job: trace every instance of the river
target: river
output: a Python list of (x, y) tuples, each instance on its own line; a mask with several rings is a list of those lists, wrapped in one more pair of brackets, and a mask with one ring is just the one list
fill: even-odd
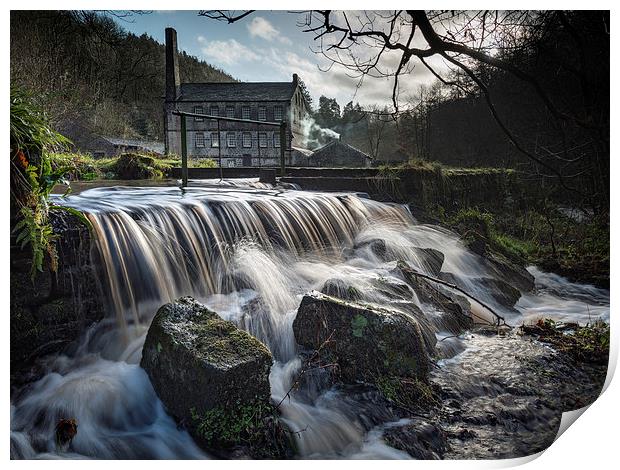
[[(107, 319), (92, 327), (67, 353), (45, 358), (45, 376), (14, 396), (11, 405), (11, 456), (17, 458), (209, 458), (164, 410), (139, 362), (148, 325), (159, 306), (183, 295), (192, 295), (269, 346), (275, 359), (270, 378), (273, 399), (278, 403), (289, 389), (301, 364), (291, 327), (303, 293), (320, 288), (329, 279), (338, 278), (364, 293), (368, 302), (394, 306), (391, 298), (375, 288), (377, 279), (392, 279), (396, 260), (404, 260), (423, 273), (430, 270), (413, 248), (433, 248), (444, 253), (443, 270), (515, 325), (544, 316), (584, 324), (595, 319), (609, 320), (609, 291), (569, 282), (562, 277), (530, 267), (537, 286), (533, 292), (523, 294), (513, 310), (500, 306), (476, 280), (492, 276), (478, 256), (466, 250), (455, 234), (436, 226), (419, 224), (406, 206), (381, 203), (356, 194), (323, 193), (276, 189), (249, 180), (238, 183), (201, 183), (186, 188), (114, 186), (86, 189), (62, 199), (62, 203), (85, 212), (93, 225), (97, 240), (96, 255), (103, 265), (102, 285), (109, 303)], [(387, 445), (383, 432), (396, 423), (376, 410), (361, 411), (363, 403), (343, 390), (331, 389), (318, 392), (300, 390), (283, 402), (281, 420), (292, 430), (303, 430), (295, 436), (301, 458), (409, 458), (408, 454)], [(456, 389), (462, 407), (470, 406), (470, 413), (499, 406), (508, 414), (527, 411), (532, 404), (514, 392), (514, 374), (520, 374), (524, 365), (505, 359), (518, 353), (545, 360), (553, 354), (545, 346), (515, 338), (505, 340), (473, 334), (441, 341), (440, 358), (431, 376), (435, 384)], [(492, 433), (487, 422), (472, 423), (480, 439), (466, 451), (451, 450), (446, 456), (452, 458), (515, 456), (537, 449), (537, 433), (554, 433), (559, 410), (545, 405), (525, 422), (532, 424), (512, 433)], [(57, 450), (53, 430), (60, 416), (77, 418), (79, 430), (69, 449)], [(449, 336), (431, 321), (436, 312), (413, 296), (412, 300), (422, 310), (438, 340)], [(386, 251), (381, 257), (369, 247), (372, 240), (384, 240)], [(481, 363), (497, 363), (501, 366), (481, 367)], [(495, 454), (486, 451), (490, 446), (500, 450)]]

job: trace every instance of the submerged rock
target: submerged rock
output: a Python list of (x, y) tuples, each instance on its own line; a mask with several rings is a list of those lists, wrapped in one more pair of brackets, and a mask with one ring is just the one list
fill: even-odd
[(388, 249), (385, 240), (379, 239), (371, 239), (373, 240), (364, 241), (355, 245), (354, 249), (369, 249), (371, 253), (381, 260), (385, 261), (389, 260)]
[(161, 307), (153, 319), (145, 341), (141, 365), (147, 373), (157, 394), (171, 414), (186, 427), (201, 446), (212, 451), (228, 451), (253, 457), (282, 457), (286, 451), (286, 438), (278, 424), (270, 398), (269, 373), (272, 362), (271, 353), (262, 343), (230, 322), (222, 319), (215, 313), (191, 297), (184, 297)]
[(425, 419), (419, 417), (410, 421), (408, 420), (402, 424), (400, 422), (392, 426), (387, 427), (384, 432), (384, 438), (387, 444), (397, 449), (402, 450), (408, 453), (414, 458), (420, 460), (434, 460), (441, 459), (448, 448), (448, 442), (446, 434), (440, 426)]
[(430, 365), (425, 343), (419, 325), (413, 318), (400, 312), (380, 308), (366, 304), (348, 302), (317, 292), (313, 292), (304, 296), (293, 324), (293, 329), (297, 343), (308, 349), (320, 351), (323, 362), (338, 363), (340, 379), (343, 383), (366, 382), (376, 384), (385, 376), (411, 377), (424, 380), (429, 372)]

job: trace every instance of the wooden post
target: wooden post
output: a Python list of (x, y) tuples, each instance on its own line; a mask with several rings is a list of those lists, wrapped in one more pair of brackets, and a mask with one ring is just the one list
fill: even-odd
[(282, 121), (280, 125), (280, 176), (285, 176), (285, 160), (286, 138), (286, 122)]
[(181, 162), (182, 188), (187, 187), (188, 183), (188, 172), (187, 149), (186, 123), (186, 116), (181, 114)]
[(218, 161), (219, 165), (220, 181), (223, 181), (223, 174), (222, 161), (221, 148), (220, 127), (220, 121), (221, 120), (217, 119), (217, 125), (218, 145)]

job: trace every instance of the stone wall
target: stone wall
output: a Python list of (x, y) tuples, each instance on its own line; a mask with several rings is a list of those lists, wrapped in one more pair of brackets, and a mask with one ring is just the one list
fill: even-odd
[(50, 217), (55, 233), (59, 235), (57, 242), (59, 263), (57, 272), (53, 273), (46, 267), (32, 281), (30, 276), (31, 254), (29, 245), (22, 250), (11, 241), (10, 277), (11, 383), (15, 386), (36, 377), (35, 359), (46, 355), (60, 352), (77, 339), (91, 325), (104, 317), (104, 305), (97, 276), (90, 255), (92, 238), (87, 227), (74, 216), (61, 212), (53, 212)]
[(279, 179), (283, 182), (298, 184), (302, 189), (328, 191), (350, 191), (367, 193), (374, 199), (391, 202), (410, 203), (415, 207), (429, 209), (440, 206), (449, 211), (461, 208), (477, 206), (481, 208), (492, 209), (502, 208), (516, 199), (518, 194), (522, 194), (523, 188), (514, 172), (507, 170), (484, 169), (458, 170), (404, 169), (385, 172), (375, 168), (353, 169), (305, 168), (287, 168), (287, 176)]

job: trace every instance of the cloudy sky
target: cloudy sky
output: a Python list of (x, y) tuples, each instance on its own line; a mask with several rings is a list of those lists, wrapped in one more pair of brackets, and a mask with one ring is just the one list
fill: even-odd
[[(358, 79), (347, 76), (350, 72), (337, 65), (326, 71), (330, 64), (328, 60), (312, 51), (319, 47), (312, 33), (304, 33), (300, 24), (305, 21), (306, 13), (290, 13), (282, 11), (259, 11), (234, 24), (211, 20), (197, 15), (197, 11), (157, 11), (150, 14), (135, 16), (131, 22), (117, 20), (124, 28), (136, 34), (146, 33), (158, 41), (164, 43), (164, 31), (167, 26), (177, 29), (179, 48), (220, 68), (242, 81), (290, 81), (293, 73), (299, 73), (317, 103), (320, 95), (335, 97), (342, 106), (352, 100), (364, 105), (387, 104), (391, 103), (392, 81), (388, 78), (365, 78), (361, 88), (357, 89)], [(420, 85), (432, 82), (433, 77), (424, 67), (417, 65), (411, 74), (401, 80), (401, 96), (414, 95)], [(398, 57), (386, 57), (385, 66), (389, 67), (397, 64)]]

